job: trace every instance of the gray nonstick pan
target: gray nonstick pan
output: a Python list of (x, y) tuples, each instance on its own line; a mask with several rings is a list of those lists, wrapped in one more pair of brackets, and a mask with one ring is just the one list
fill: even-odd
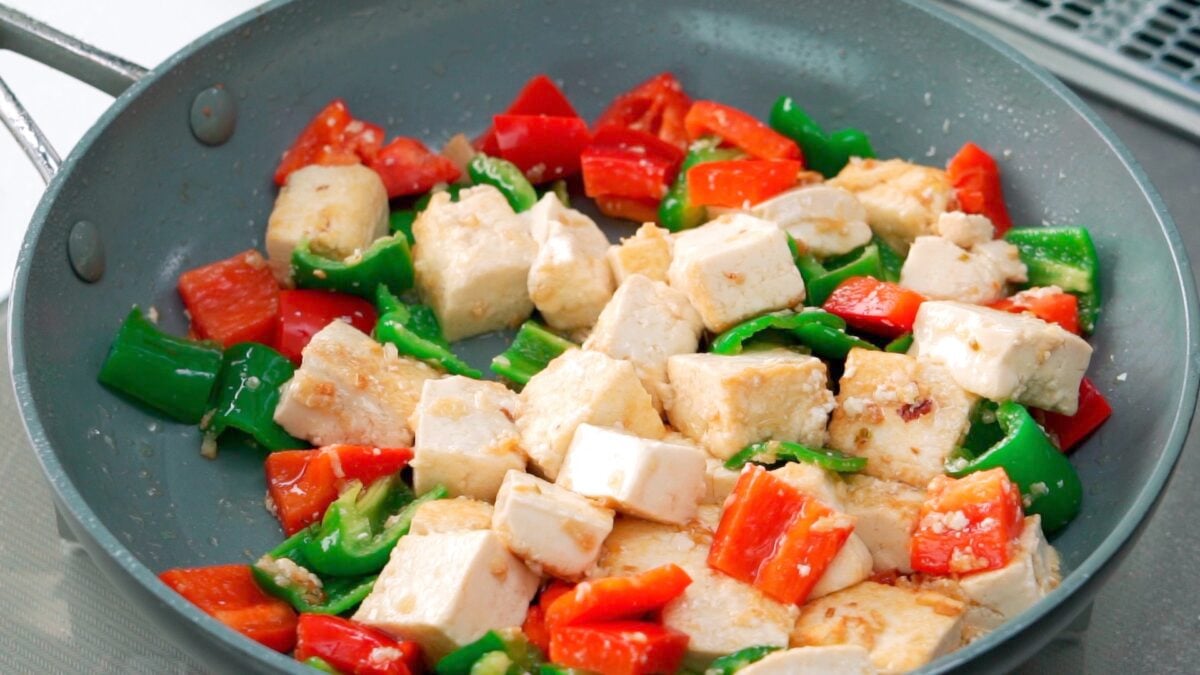
[[(1181, 450), (1198, 391), (1196, 297), (1180, 237), (1155, 191), (1112, 133), (1058, 81), (1004, 45), (949, 16), (916, 2), (863, 0), (815, 2), (564, 2), (417, 2), (296, 0), (271, 2), (221, 26), (149, 72), (81, 45), (0, 7), (0, 45), (48, 63), (115, 95), (116, 100), (61, 165), (4, 88), (1, 110), (24, 137), (49, 184), (21, 249), (11, 308), (11, 359), (20, 410), (67, 531), (154, 625), (220, 672), (309, 672), (306, 667), (229, 631), (159, 582), (154, 574), (169, 567), (249, 561), (281, 540), (277, 522), (263, 507), (262, 454), (249, 448), (224, 447), (216, 462), (201, 458), (196, 428), (174, 424), (118, 398), (95, 381), (110, 340), (131, 305), (155, 306), (165, 329), (181, 334), (187, 326), (175, 288), (179, 272), (260, 245), (276, 191), (271, 176), (280, 154), (314, 113), (333, 97), (344, 97), (356, 115), (436, 145), (458, 131), (478, 132), (531, 75), (544, 72), (559, 80), (584, 117), (593, 118), (613, 96), (655, 73), (670, 69), (699, 97), (718, 99), (763, 116), (782, 92), (797, 97), (817, 119), (868, 130), (879, 154), (940, 165), (967, 140), (998, 150), (1010, 206), (1017, 224), (1082, 224), (1092, 231), (1102, 258), (1104, 302), (1091, 373), (1115, 408), (1113, 419), (1072, 456), (1086, 489), (1082, 516), (1053, 538), (1068, 571), (1061, 586), (1035, 607), (988, 636), (928, 666), (927, 671), (1001, 672), (1028, 658), (1080, 612), (1106, 580), (1152, 511)], [(461, 351), (478, 366), (500, 350), (504, 336), (485, 336), (466, 343)], [(614, 223), (610, 237), (630, 230)]]

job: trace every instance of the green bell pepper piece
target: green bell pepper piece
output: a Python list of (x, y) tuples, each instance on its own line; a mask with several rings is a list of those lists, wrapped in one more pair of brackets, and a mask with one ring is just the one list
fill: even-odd
[(567, 350), (579, 345), (557, 335), (534, 321), (530, 320), (522, 324), (510, 346), (502, 353), (493, 358), (490, 368), (493, 372), (515, 383), (522, 385), (526, 384), (532, 376), (544, 369), (549, 362)]
[(336, 675), (340, 672), (323, 659), (317, 656), (313, 656), (303, 661), (304, 664), (310, 667), (320, 671)]
[(439, 188), (432, 190), (416, 199), (413, 203), (412, 208), (415, 213), (419, 214), (427, 208), (434, 194), (441, 192), (447, 192), (450, 196), (452, 202), (458, 202), (460, 192), (470, 186), (456, 184), (452, 184), (443, 188)]
[(1061, 528), (1078, 514), (1082, 500), (1082, 487), (1078, 474), (1066, 456), (1058, 450), (1024, 407), (1013, 402), (1004, 402), (999, 405), (995, 413), (997, 421), (1005, 436), (978, 456), (965, 462), (960, 460), (947, 467), (947, 473), (957, 478), (973, 472), (1001, 467), (1021, 490), (1025, 513), (1041, 515), (1043, 529), (1048, 533)]
[(957, 452), (956, 456), (964, 458), (968, 461), (977, 457), (1004, 439), (1006, 434), (998, 422), (996, 414), (998, 407), (997, 403), (986, 399), (980, 401), (972, 411), (967, 434)]
[[(288, 602), (300, 613), (342, 614), (356, 607), (370, 593), (377, 578), (376, 574), (348, 577), (338, 577), (318, 574), (312, 571), (303, 550), (311, 541), (317, 528), (314, 524), (290, 537), (251, 566), (252, 573), (257, 583), (265, 592)], [(321, 583), (320, 587), (297, 584), (286, 574), (280, 574), (274, 563), (282, 559), (286, 559), (313, 574)]]
[(571, 203), (567, 182), (563, 179), (557, 179), (551, 183), (549, 191), (554, 193), (557, 197), (562, 205), (569, 208)]
[(491, 185), (499, 190), (515, 212), (519, 213), (527, 210), (537, 203), (539, 197), (532, 185), (517, 166), (505, 160), (480, 153), (475, 155), (467, 165), (468, 174), (473, 183)]
[(483, 375), (453, 353), (443, 336), (432, 309), (422, 305), (407, 305), (388, 293), (382, 286), (376, 297), (376, 303), (382, 313), (373, 331), (374, 338), (378, 341), (395, 345), (399, 353), (414, 357), (449, 373), (479, 379)]
[(869, 276), (881, 280), (884, 275), (881, 258), (877, 247), (870, 243), (852, 257), (848, 256), (840, 260), (834, 260), (832, 270), (829, 265), (825, 265), (826, 272), (810, 280), (805, 279), (806, 293), (806, 305), (820, 307), (839, 285), (848, 278), (859, 276)]
[(847, 333), (845, 329), (819, 323), (810, 323), (799, 327), (792, 332), (801, 344), (809, 348), (814, 355), (822, 358), (834, 360), (844, 360), (852, 348), (859, 348), (878, 352), (878, 347), (867, 341)]
[(1089, 232), (1083, 227), (1039, 227), (1012, 229), (1005, 234), (1005, 239), (1018, 248), (1021, 259), (1028, 269), (1028, 282), (1025, 287), (1054, 285), (1078, 297), (1080, 327), (1087, 333), (1093, 332), (1101, 309), (1101, 297), (1099, 285), (1099, 259)]
[(881, 280), (895, 283), (899, 282), (901, 272), (905, 259), (901, 254), (885, 242), (877, 235), (873, 235), (871, 243), (877, 248), (881, 263), (883, 276), (882, 275)]
[(475, 641), (458, 648), (440, 659), (436, 664), (434, 669), (437, 675), (470, 675), (474, 665), (488, 653), (496, 652), (505, 653), (507, 646), (502, 636), (497, 631), (491, 630)]
[(396, 293), (412, 288), (414, 277), (411, 255), (406, 237), (394, 234), (379, 239), (359, 255), (340, 261), (327, 258), (311, 251), (307, 241), (302, 242), (293, 252), (291, 265), (296, 285), (300, 288), (329, 290), (371, 298), (380, 284), (386, 285)]
[(519, 629), (490, 630), (480, 638), (453, 651), (438, 661), (434, 668), (436, 675), (503, 675), (507, 673), (536, 673), (544, 656), (526, 637)]
[(364, 490), (361, 483), (352, 482), (328, 508), (319, 527), (310, 540), (303, 543), (301, 550), (313, 571), (334, 576), (356, 576), (377, 573), (384, 567), (391, 551), (402, 536), (408, 533), (414, 512), (425, 502), (447, 497), (447, 489), (440, 485), (414, 500), (410, 489), (394, 475), (376, 481)]
[(691, 167), (708, 162), (731, 160), (743, 157), (744, 153), (738, 150), (718, 147), (719, 139), (711, 138), (702, 138), (693, 143), (683, 161), (676, 179), (659, 205), (659, 221), (662, 226), (672, 232), (676, 232), (697, 227), (707, 219), (707, 210), (704, 206), (694, 205), (689, 200), (686, 173)]
[(210, 396), (216, 384), (222, 361), (222, 351), (216, 343), (194, 341), (165, 334), (146, 318), (138, 307), (134, 307), (126, 317), (116, 335), (98, 375), (98, 380), (103, 384), (181, 422), (194, 424), (200, 421), (208, 408)]
[(773, 129), (795, 141), (802, 149), (806, 167), (819, 172), (827, 178), (835, 176), (848, 162), (851, 157), (875, 157), (874, 152), (866, 134), (855, 128), (846, 128), (827, 134), (790, 96), (781, 96), (773, 105), (769, 118), (769, 124)]
[(494, 651), (484, 655), (474, 663), (469, 672), (469, 675), (506, 675), (510, 672), (521, 672), (511, 658), (504, 651)]
[(779, 647), (770, 645), (761, 645), (742, 649), (714, 660), (704, 672), (704, 675), (732, 675), (743, 668), (762, 659), (769, 654), (779, 650)]
[(551, 663), (549, 664), (540, 664), (537, 671), (538, 675), (592, 675), (591, 671), (564, 666)]
[(214, 392), (212, 406), (201, 422), (201, 429), (215, 438), (231, 427), (250, 435), (263, 447), (269, 450), (308, 448), (308, 444), (293, 437), (274, 421), (274, 412), (280, 398), (280, 387), (293, 377), (295, 368), (291, 361), (273, 349), (261, 344), (249, 342), (233, 345), (225, 350), (222, 365)]
[(884, 352), (906, 354), (915, 340), (912, 333), (905, 333), (890, 341), (884, 348)]
[(734, 355), (742, 353), (746, 342), (765, 331), (775, 330), (792, 332), (809, 323), (817, 323), (839, 328), (845, 328), (845, 322), (835, 315), (819, 310), (809, 310), (797, 313), (789, 310), (783, 310), (756, 317), (736, 325), (717, 336), (712, 342), (709, 349), (711, 353), (725, 355)]
[(825, 448), (814, 449), (799, 443), (784, 441), (764, 441), (749, 445), (729, 458), (724, 465), (727, 469), (739, 471), (748, 463), (763, 464), (768, 465), (780, 462), (802, 462), (817, 465), (824, 469), (841, 473), (851, 473), (861, 471), (867, 465), (867, 458), (848, 455), (837, 450)]
[(403, 233), (410, 247), (415, 243), (415, 239), (412, 228), (418, 213), (413, 209), (399, 209), (391, 212), (389, 218), (389, 230), (390, 234), (394, 235), (398, 233)]

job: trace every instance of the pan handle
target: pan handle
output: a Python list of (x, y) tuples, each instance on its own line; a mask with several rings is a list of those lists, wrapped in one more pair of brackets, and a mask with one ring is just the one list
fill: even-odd
[[(62, 72), (114, 96), (118, 96), (148, 72), (145, 68), (98, 49), (4, 5), (0, 5), (0, 48), (14, 51)], [(48, 183), (58, 171), (60, 158), (38, 126), (7, 85), (0, 77), (0, 119), (13, 135), (43, 179)]]

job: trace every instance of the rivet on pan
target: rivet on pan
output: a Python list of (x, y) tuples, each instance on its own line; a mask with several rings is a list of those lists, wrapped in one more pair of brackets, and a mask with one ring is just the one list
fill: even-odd
[(235, 99), (223, 85), (218, 84), (201, 91), (195, 98), (190, 109), (190, 125), (194, 136), (204, 144), (214, 146), (223, 144), (233, 135), (236, 124), (237, 113)]
[(95, 283), (101, 279), (105, 271), (106, 263), (105, 252), (103, 242), (99, 229), (89, 221), (79, 221), (71, 229), (68, 239), (68, 254), (70, 263), (76, 275), (82, 280), (88, 283)]

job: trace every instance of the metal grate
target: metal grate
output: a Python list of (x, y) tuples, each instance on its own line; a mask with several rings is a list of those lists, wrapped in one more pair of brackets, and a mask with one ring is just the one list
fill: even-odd
[(948, 0), (950, 8), (1003, 36), (1065, 79), (1134, 108), (1200, 139), (1200, 0)]

